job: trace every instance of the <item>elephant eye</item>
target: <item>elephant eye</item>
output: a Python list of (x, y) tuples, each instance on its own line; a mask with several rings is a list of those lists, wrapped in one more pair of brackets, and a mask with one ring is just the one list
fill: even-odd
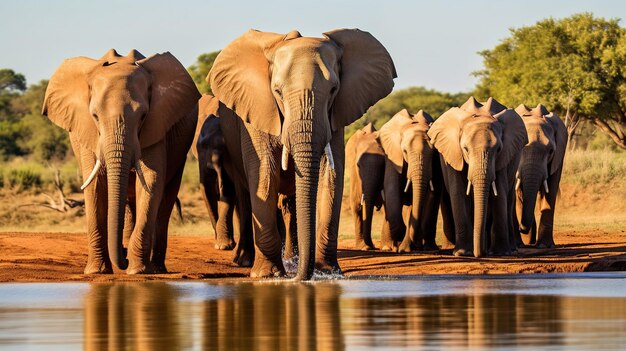
[(282, 93), (280, 89), (275, 89), (274, 91), (276, 95), (280, 97), (281, 99), (283, 98)]
[(92, 116), (95, 120), (97, 123), (99, 120), (99, 119), (97, 115), (98, 114), (93, 113), (95, 114), (92, 114)]

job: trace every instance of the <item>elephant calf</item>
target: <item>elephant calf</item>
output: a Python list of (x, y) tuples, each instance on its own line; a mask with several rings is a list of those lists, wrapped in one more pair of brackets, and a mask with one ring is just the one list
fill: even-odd
[[(52, 76), (46, 90), (42, 113), (59, 126), (69, 131), (71, 144), (85, 180), (83, 185), (89, 242), (88, 260), (85, 273), (112, 273), (111, 260), (119, 269), (127, 269), (128, 274), (166, 272), (165, 259), (169, 218), (177, 197), (187, 154), (193, 138), (197, 118), (195, 108), (200, 95), (193, 81), (182, 64), (171, 53), (157, 54), (147, 58), (135, 50), (123, 57), (112, 49), (99, 59), (77, 57), (65, 60)], [(135, 199), (135, 220), (127, 249), (123, 247), (123, 233), (125, 225), (125, 210), (127, 198)]]
[[(443, 182), (439, 160), (439, 153), (430, 143), (427, 133), (434, 120), (429, 114), (421, 110), (414, 115), (403, 109), (382, 126), (379, 135), (380, 142), (384, 150), (386, 157), (384, 191), (386, 199), (385, 206), (385, 227), (382, 240), (383, 250), (397, 247), (399, 252), (409, 252), (413, 250), (438, 250), (435, 240), (437, 219)], [(410, 210), (408, 220), (403, 221), (403, 205), (408, 205)]]
[(218, 100), (209, 95), (203, 95), (198, 104), (198, 124), (196, 130), (195, 140), (192, 146), (192, 152), (198, 159), (200, 187), (209, 215), (210, 221), (215, 233), (215, 248), (219, 250), (232, 250), (235, 246), (233, 227), (233, 215), (235, 206), (236, 196), (234, 185), (224, 167), (225, 158), (228, 158), (225, 142), (219, 123), (219, 118), (210, 112), (217, 109)]
[[(567, 142), (567, 131), (564, 124), (557, 115), (548, 111), (544, 106), (540, 105), (533, 109), (529, 108), (522, 104), (516, 108), (516, 112), (521, 116), (526, 128), (529, 143), (524, 147), (516, 176), (516, 217), (519, 221), (518, 226), (515, 227), (518, 244), (522, 244), (519, 232), (526, 234), (531, 233), (530, 243), (542, 248), (555, 246), (553, 236), (553, 226), (555, 205), (562, 171)], [(541, 213), (538, 229), (535, 221), (534, 212), (536, 203), (540, 203)]]
[(358, 250), (371, 250), (375, 249), (371, 236), (371, 229), (374, 206), (380, 209), (383, 203), (383, 194), (382, 196), (385, 165), (385, 157), (384, 152), (377, 140), (378, 134), (370, 122), (368, 125), (354, 133), (346, 143), (346, 165), (350, 179), (350, 201), (351, 210), (355, 218), (355, 245)]

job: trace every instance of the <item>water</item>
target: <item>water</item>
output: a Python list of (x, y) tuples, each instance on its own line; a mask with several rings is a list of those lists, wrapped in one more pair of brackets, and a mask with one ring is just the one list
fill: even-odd
[(317, 281), (313, 283), (269, 282), (120, 283), (0, 284), (0, 350), (179, 350), (363, 350), (376, 349), (395, 350), (436, 349), (597, 350), (622, 349), (626, 347), (626, 273), (605, 274), (556, 274), (525, 276), (432, 276), (393, 280), (385, 279)]

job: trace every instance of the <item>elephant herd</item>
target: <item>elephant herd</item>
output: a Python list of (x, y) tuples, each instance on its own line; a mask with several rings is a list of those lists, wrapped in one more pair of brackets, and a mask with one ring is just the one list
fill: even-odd
[[(285, 276), (284, 259), (298, 258), (296, 280), (310, 280), (314, 270), (341, 272), (336, 256), (345, 166), (350, 176), (350, 205), (355, 217), (356, 248), (366, 250), (375, 249), (371, 236), (373, 207), (384, 207), (385, 217), (381, 249), (404, 252), (437, 249), (435, 238), (438, 212), (441, 207), (445, 236), (455, 244), (454, 255), (508, 254), (521, 244), (520, 233), (537, 232), (537, 245), (553, 246), (552, 221), (567, 136), (562, 121), (543, 107), (508, 109), (491, 98), (484, 104), (470, 98), (463, 106), (451, 109), (435, 120), (423, 110), (413, 115), (403, 109), (377, 132), (371, 124), (354, 134), (344, 147), (344, 128), (362, 116), (368, 108), (390, 93), (397, 75), (391, 56), (377, 38), (359, 29), (340, 29), (324, 33), (324, 38), (302, 37), (298, 31), (280, 34), (250, 30), (232, 42), (219, 53), (207, 78), (214, 96), (201, 96), (183, 65), (169, 52), (146, 57), (134, 50), (124, 57), (112, 49), (99, 59), (80, 57), (65, 60), (52, 76), (45, 94), (43, 113), (54, 123), (67, 130), (83, 176), (89, 247), (85, 274), (112, 273), (112, 264), (130, 274), (164, 273), (169, 218), (177, 198), (187, 153), (191, 147), (198, 160), (201, 189), (216, 236), (215, 249), (234, 250), (234, 262), (251, 268), (252, 277)], [(533, 215), (536, 201), (541, 205), (541, 217), (537, 225)]]
[[(370, 124), (355, 133), (346, 143), (347, 164), (351, 182), (350, 203), (355, 222), (356, 247), (365, 250), (373, 249), (371, 230), (373, 208), (384, 206), (385, 218), (381, 238), (381, 249), (408, 252), (416, 250), (438, 250), (435, 240), (438, 212), (442, 214), (444, 236), (454, 245), (453, 255), (461, 256), (508, 255), (524, 244), (519, 233), (531, 234), (530, 242), (539, 247), (554, 247), (553, 230), (554, 209), (560, 181), (567, 138), (566, 128), (558, 116), (548, 111), (541, 105), (531, 109), (522, 104), (516, 110), (508, 109), (492, 98), (481, 104), (471, 96), (463, 106), (450, 108), (436, 120), (422, 110), (413, 116), (406, 110), (400, 111), (377, 131)], [(540, 203), (541, 213), (538, 228), (534, 216), (536, 203)]]

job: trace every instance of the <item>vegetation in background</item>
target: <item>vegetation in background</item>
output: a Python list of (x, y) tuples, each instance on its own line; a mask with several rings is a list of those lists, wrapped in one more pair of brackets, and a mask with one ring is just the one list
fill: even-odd
[(588, 121), (610, 137), (619, 147), (626, 149), (626, 29), (619, 25), (619, 19), (596, 18), (588, 12), (561, 19), (546, 19), (538, 22), (534, 25), (511, 30), (511, 35), (493, 49), (482, 51), (485, 69), (474, 73), (481, 78), (475, 92), (478, 98), (493, 96), (505, 105), (514, 107), (521, 103), (533, 106), (541, 103), (564, 118), (571, 137), (581, 121)]
[(406, 108), (410, 113), (416, 113), (420, 110), (423, 110), (435, 118), (436, 118), (453, 106), (458, 106), (465, 102), (470, 95), (466, 93), (458, 93), (454, 94), (441, 92), (423, 87), (412, 87), (396, 91), (382, 99), (368, 110), (364, 116), (346, 128), (345, 141), (354, 133), (371, 122), (378, 129), (399, 111)]
[(195, 83), (198, 89), (201, 94), (213, 94), (210, 85), (206, 82), (206, 78), (212, 67), (215, 59), (220, 51), (214, 51), (216, 52), (205, 53), (198, 56), (196, 63), (187, 68), (188, 71)]

